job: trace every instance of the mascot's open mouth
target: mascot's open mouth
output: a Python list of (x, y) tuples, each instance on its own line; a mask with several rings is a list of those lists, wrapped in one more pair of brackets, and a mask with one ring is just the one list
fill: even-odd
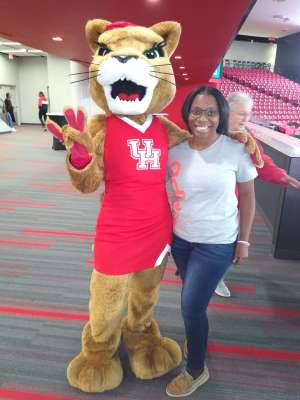
[(146, 87), (139, 85), (138, 85), (132, 81), (125, 79), (123, 80), (119, 80), (112, 84), (111, 87), (112, 85), (111, 95), (113, 99), (116, 99), (117, 97), (121, 100), (129, 101), (133, 101), (137, 100), (141, 101), (144, 97), (146, 93)]

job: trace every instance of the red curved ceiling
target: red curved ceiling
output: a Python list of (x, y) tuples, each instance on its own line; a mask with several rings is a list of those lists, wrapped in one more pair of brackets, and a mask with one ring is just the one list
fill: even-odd
[[(242, 19), (254, 0), (189, 0), (183, 1), (177, 0), (90, 0), (78, 2), (65, 0), (40, 1), (32, 0), (0, 0), (0, 36), (12, 40), (19, 41), (26, 45), (69, 59), (90, 60), (90, 53), (84, 37), (84, 27), (87, 19), (100, 18), (112, 21), (121, 20), (127, 20), (141, 25), (150, 26), (155, 23), (164, 20), (174, 20), (182, 23), (182, 35), (179, 47), (176, 53), (182, 55), (182, 61), (174, 60), (175, 72), (178, 76), (177, 84), (187, 83), (181, 76), (183, 70), (179, 70), (179, 65), (184, 65), (190, 78), (189, 83), (208, 81), (215, 67), (226, 51)], [(56, 42), (52, 41), (52, 36), (60, 36), (64, 38), (64, 42)]]

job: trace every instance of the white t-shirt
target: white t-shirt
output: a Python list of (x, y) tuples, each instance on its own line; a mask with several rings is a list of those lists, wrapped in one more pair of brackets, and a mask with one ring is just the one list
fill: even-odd
[(225, 244), (234, 242), (237, 238), (239, 225), (238, 214), (238, 203), (235, 191), (237, 182), (246, 182), (254, 179), (258, 175), (250, 157), (245, 150), (244, 145), (222, 134), (212, 145), (203, 150), (197, 150), (191, 149), (187, 141), (176, 146), (169, 151), (169, 158), (168, 162), (170, 183), (172, 187), (172, 200), (174, 220), (174, 232), (180, 237), (190, 242), (203, 243)]

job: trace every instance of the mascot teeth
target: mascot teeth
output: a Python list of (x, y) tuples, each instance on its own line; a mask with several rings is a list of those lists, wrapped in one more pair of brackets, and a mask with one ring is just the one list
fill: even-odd
[(112, 88), (111, 93), (112, 99), (116, 99), (117, 96), (120, 100), (127, 101), (133, 101), (137, 100), (140, 101), (144, 98), (146, 91), (146, 87), (139, 85), (132, 81), (130, 81), (125, 78), (121, 78), (121, 79), (114, 83), (111, 87)]

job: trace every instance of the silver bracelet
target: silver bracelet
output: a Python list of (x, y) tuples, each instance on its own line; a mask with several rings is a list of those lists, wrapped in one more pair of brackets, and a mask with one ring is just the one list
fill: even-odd
[(250, 245), (250, 243), (248, 241), (238, 240), (237, 243), (243, 244), (249, 247)]

